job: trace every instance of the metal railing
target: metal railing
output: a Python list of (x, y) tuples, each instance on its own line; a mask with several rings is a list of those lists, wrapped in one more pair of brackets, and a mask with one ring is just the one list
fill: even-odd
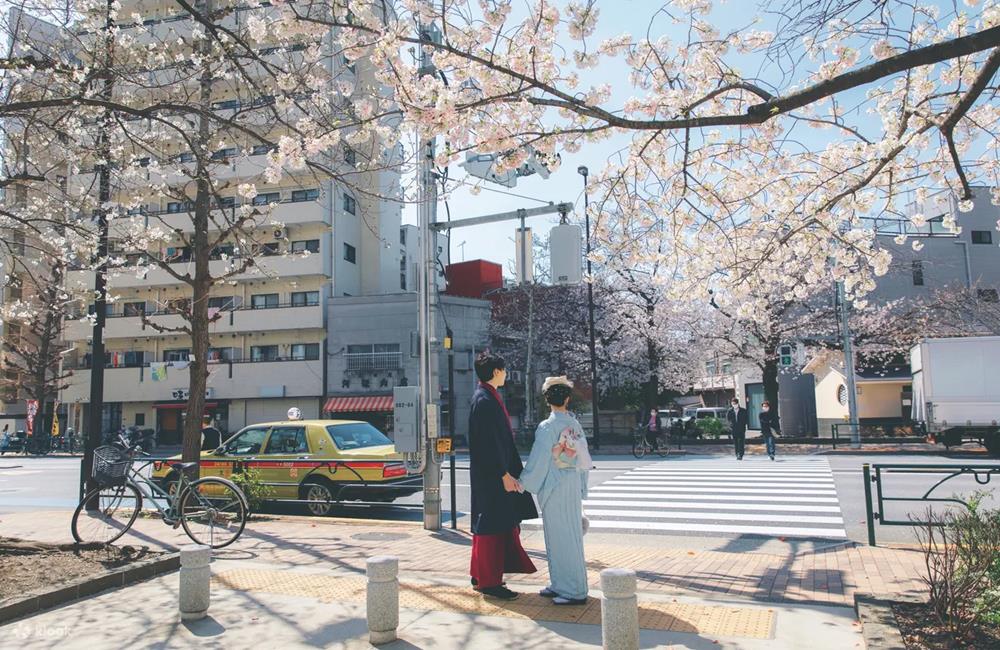
[[(923, 504), (946, 503), (970, 508), (969, 503), (957, 497), (947, 497), (933, 496), (934, 492), (945, 483), (959, 476), (972, 476), (978, 485), (989, 485), (994, 474), (1000, 478), (1000, 464), (877, 464), (871, 465), (866, 462), (863, 466), (863, 476), (866, 506), (866, 517), (868, 540), (870, 546), (876, 546), (876, 535), (875, 522), (887, 526), (942, 525), (938, 522), (920, 520), (912, 517), (905, 519), (893, 519), (886, 515), (886, 503), (919, 503)], [(939, 474), (944, 476), (919, 497), (907, 496), (895, 496), (887, 491), (884, 485), (884, 475), (889, 473), (900, 473)]]
[(398, 351), (393, 352), (349, 353), (344, 354), (347, 362), (347, 370), (355, 371), (397, 370), (402, 367), (402, 352)]

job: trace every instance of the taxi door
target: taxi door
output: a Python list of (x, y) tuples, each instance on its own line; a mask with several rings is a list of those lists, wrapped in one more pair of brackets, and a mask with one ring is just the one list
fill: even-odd
[(241, 431), (223, 445), (223, 452), (218, 455), (211, 453), (203, 456), (202, 463), (203, 470), (202, 475), (207, 476), (218, 476), (224, 478), (231, 479), (237, 465), (244, 465), (253, 466), (257, 458), (261, 453), (265, 445), (270, 427), (266, 426), (252, 426)]
[(258, 457), (254, 465), (259, 470), (262, 481), (272, 489), (273, 497), (281, 499), (297, 499), (300, 481), (308, 471), (302, 464), (293, 462), (309, 459), (311, 456), (306, 435), (306, 425), (277, 425), (273, 427), (263, 454)]

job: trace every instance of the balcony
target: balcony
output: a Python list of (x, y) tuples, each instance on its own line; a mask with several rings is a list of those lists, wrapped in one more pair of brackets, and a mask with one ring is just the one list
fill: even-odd
[[(261, 257), (256, 258), (255, 263), (261, 272), (248, 272), (235, 275), (227, 279), (236, 281), (258, 279), (265, 277), (280, 278), (302, 276), (326, 275), (322, 253), (303, 257), (297, 255)], [(108, 280), (110, 289), (164, 286), (181, 284), (166, 270), (156, 267), (149, 267), (144, 277), (139, 277), (131, 270), (118, 269)], [(67, 272), (66, 282), (69, 289), (77, 289), (92, 290), (94, 286), (94, 272), (85, 270)], [(222, 277), (233, 262), (240, 265), (241, 259), (210, 261), (210, 273), (217, 278)], [(182, 262), (169, 265), (179, 275), (194, 274), (194, 262)]]
[[(260, 309), (244, 308), (220, 311), (219, 316), (209, 327), (211, 334), (219, 334), (324, 328), (322, 305), (292, 306), (287, 304), (272, 308)], [(144, 327), (141, 316), (114, 316), (107, 317), (104, 334), (105, 340), (125, 338), (146, 338), (168, 336), (176, 336), (177, 332), (162, 332), (153, 327)], [(75, 320), (67, 323), (65, 330), (66, 341), (78, 341), (85, 340), (92, 335), (92, 326), (88, 320)], [(162, 327), (178, 327), (186, 321), (178, 314), (154, 313), (146, 316), (150, 322)]]
[[(212, 399), (252, 399), (266, 397), (319, 397), (322, 393), (322, 360), (283, 360), (263, 362), (220, 362), (209, 365), (210, 373), (208, 384)], [(104, 373), (105, 389), (105, 400), (109, 402), (143, 402), (174, 401), (173, 391), (189, 388), (189, 369), (168, 367), (166, 379), (153, 382), (149, 366), (124, 368), (106, 368)], [(89, 402), (91, 369), (75, 370), (63, 395), (65, 402)]]
[(402, 353), (397, 351), (395, 352), (355, 353), (346, 353), (345, 355), (348, 371), (374, 371), (397, 370), (402, 368)]

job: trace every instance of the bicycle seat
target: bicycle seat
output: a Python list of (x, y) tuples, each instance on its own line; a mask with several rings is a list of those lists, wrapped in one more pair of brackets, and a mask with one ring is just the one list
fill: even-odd
[(194, 468), (199, 463), (193, 462), (189, 462), (185, 463), (180, 462), (176, 463), (171, 463), (170, 466), (173, 469), (179, 472), (185, 472), (190, 469)]

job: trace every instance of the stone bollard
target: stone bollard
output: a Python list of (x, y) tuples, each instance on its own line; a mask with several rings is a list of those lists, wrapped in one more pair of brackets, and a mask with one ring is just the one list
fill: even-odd
[(181, 620), (197, 620), (205, 617), (209, 608), (211, 571), (210, 567), (211, 555), (211, 547), (202, 545), (189, 545), (181, 547), (180, 553), (179, 604)]
[(601, 586), (603, 597), (601, 608), (602, 640), (604, 650), (638, 650), (639, 644), (638, 607), (636, 593), (637, 582), (635, 571), (613, 568), (601, 571)]
[(390, 556), (380, 556), (367, 559), (367, 619), (370, 643), (376, 645), (388, 643), (396, 640), (399, 620), (399, 601), (398, 558)]

